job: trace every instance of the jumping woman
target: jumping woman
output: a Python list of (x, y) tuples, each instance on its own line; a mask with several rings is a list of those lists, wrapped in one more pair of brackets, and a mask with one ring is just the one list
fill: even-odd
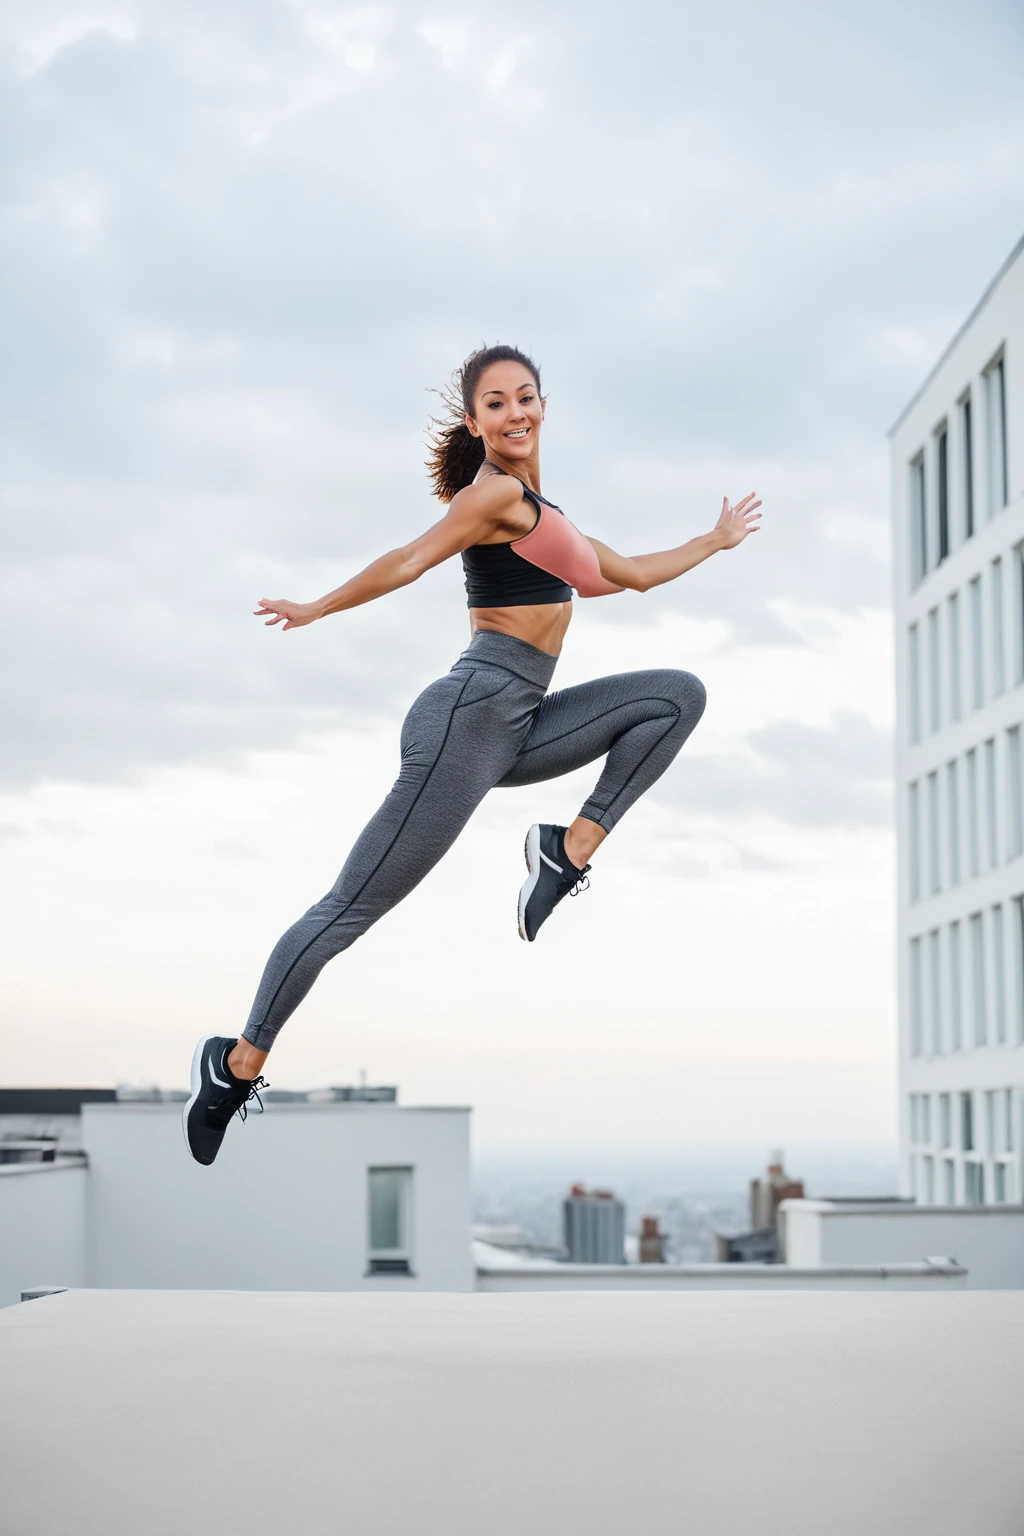
[(674, 580), (719, 550), (734, 548), (759, 526), (759, 502), (750, 494), (733, 507), (725, 499), (715, 528), (665, 552), (628, 557), (583, 534), (541, 492), (539, 445), (545, 410), (538, 367), (518, 349), (497, 345), (471, 354), (457, 375), (449, 421), (435, 424), (429, 468), (435, 494), (448, 509), (442, 519), (407, 545), (382, 556), (342, 586), (314, 603), (261, 599), (255, 614), (288, 630), (374, 600), (407, 585), (457, 553), (462, 556), (470, 614), (471, 642), (447, 675), (429, 686), (412, 705), (402, 728), (399, 779), (357, 840), (332, 890), (285, 933), (269, 958), (242, 1038), (207, 1036), (196, 1046), (183, 1122), (189, 1152), (202, 1165), (214, 1162), (230, 1119), (265, 1085), (261, 1073), (278, 1032), (309, 991), (322, 968), (412, 891), (449, 849), (490, 789), (540, 783), (604, 757), (602, 774), (570, 827), (535, 823), (526, 836), (527, 877), (518, 899), (519, 936), (531, 943), (562, 898), (582, 888), (595, 852), (629, 807), (665, 772), (701, 717), (705, 703), (704, 685), (689, 672), (661, 669), (623, 673), (547, 693), (572, 615), (572, 599), (651, 589)]

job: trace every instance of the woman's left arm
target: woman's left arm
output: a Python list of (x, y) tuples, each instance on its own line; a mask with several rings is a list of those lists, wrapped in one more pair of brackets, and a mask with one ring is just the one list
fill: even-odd
[(594, 538), (588, 539), (598, 556), (602, 577), (619, 587), (642, 592), (674, 580), (718, 551), (735, 547), (760, 526), (759, 501), (752, 492), (733, 507), (725, 497), (720, 517), (714, 529), (668, 551), (630, 557), (621, 555)]

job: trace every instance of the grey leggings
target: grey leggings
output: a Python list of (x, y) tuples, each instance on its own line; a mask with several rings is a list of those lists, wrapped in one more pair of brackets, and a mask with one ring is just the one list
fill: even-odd
[(412, 705), (402, 727), (400, 775), (383, 803), (358, 838), (332, 890), (285, 933), (270, 956), (243, 1037), (260, 1050), (269, 1050), (280, 1028), (309, 991), (323, 966), (410, 893), (449, 849), (483, 798), (495, 786), (521, 786), (555, 778), (606, 755), (603, 772), (579, 813), (607, 830), (665, 771), (701, 717), (705, 703), (704, 685), (689, 672), (670, 670), (647, 670), (609, 676), (547, 695), (556, 659), (512, 636), (478, 631), (448, 675), (429, 686)]

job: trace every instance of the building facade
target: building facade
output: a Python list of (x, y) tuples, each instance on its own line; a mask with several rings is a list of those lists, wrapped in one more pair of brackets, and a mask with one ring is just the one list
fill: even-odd
[(971, 1205), (1014, 1203), (1024, 1199), (1021, 1156), (1024, 1073), (1024, 774), (1021, 737), (1024, 713), (1024, 246), (1021, 241), (890, 433), (897, 713), (898, 930), (900, 1134), (903, 1192), (924, 1204)]

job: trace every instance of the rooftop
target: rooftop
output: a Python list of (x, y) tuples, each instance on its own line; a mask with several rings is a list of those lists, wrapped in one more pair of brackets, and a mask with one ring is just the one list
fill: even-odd
[(41, 1536), (175, 1536), (214, 1524), (224, 1534), (334, 1536), (341, 1529), (384, 1536), (515, 1536), (628, 1529), (732, 1536), (740, 1530), (794, 1536), (862, 1536), (862, 1532), (988, 1536), (1020, 1529), (1024, 1482), (1018, 1427), (1024, 1400), (1019, 1364), (1024, 1348), (1024, 1293), (725, 1293), (489, 1295), (71, 1291), (0, 1310), (0, 1473), (10, 1530)]

